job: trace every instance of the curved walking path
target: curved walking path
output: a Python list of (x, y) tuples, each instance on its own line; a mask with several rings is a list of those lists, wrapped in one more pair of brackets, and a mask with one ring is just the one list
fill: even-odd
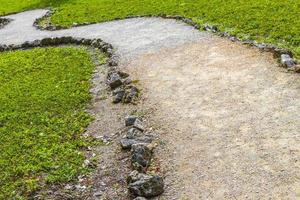
[(21, 13), (7, 16), (5, 18), (13, 19), (13, 21), (0, 30), (0, 44), (21, 44), (27, 41), (31, 41), (48, 37), (57, 37), (68, 36), (91, 39), (99, 38), (112, 45), (117, 49), (117, 53), (124, 57), (132, 56), (153, 50), (156, 51), (157, 48), (179, 45), (189, 41), (193, 41), (206, 35), (205, 33), (200, 33), (193, 28), (184, 24), (171, 19), (149, 18), (135, 18), (90, 25), (75, 27), (70, 29), (54, 31), (42, 31), (33, 26), (34, 21), (38, 18), (40, 18), (46, 14), (48, 10), (35, 10)]
[(156, 108), (150, 119), (163, 130), (162, 138), (165, 142), (165, 149), (160, 151), (162, 169), (166, 172), (166, 185), (165, 199), (300, 199), (300, 80), (298, 74), (290, 74), (278, 67), (276, 62), (269, 53), (262, 53), (257, 50), (213, 36), (208, 33), (199, 32), (191, 27), (172, 19), (150, 18), (139, 18), (122, 20), (73, 28), (67, 30), (53, 31), (40, 31), (32, 26), (34, 20), (44, 15), (47, 10), (36, 10), (8, 16), (15, 20), (0, 31), (0, 44), (20, 44), (24, 42), (51, 36), (69, 36), (91, 38), (100, 38), (114, 46), (124, 61), (121, 67), (137, 79), (143, 92), (142, 108)]

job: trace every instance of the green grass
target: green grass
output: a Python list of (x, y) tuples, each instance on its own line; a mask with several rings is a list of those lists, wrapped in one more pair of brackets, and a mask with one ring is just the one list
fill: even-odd
[(0, 199), (26, 199), (34, 191), (40, 188), (42, 184), (70, 181), (77, 175), (88, 170), (82, 166), (84, 158), (83, 148), (90, 142), (80, 136), (92, 119), (85, 111), (86, 106), (90, 101), (91, 97), (89, 92), (91, 75), (94, 67), (89, 54), (82, 48), (46, 48), (22, 51), (0, 53), (0, 177)]
[(27, 10), (39, 8), (50, 7), (50, 6), (57, 7), (64, 3), (68, 1), (69, 0), (0, 0), (0, 16), (2, 15), (6, 15), (12, 13), (14, 13)]
[(254, 39), (258, 41), (272, 43), (290, 49), (299, 57), (300, 53), (300, 0), (288, 0), (284, 1), (278, 0), (216, 0), (64, 0), (60, 1), (50, 0), (18, 0), (14, 1), (6, 0), (0, 0), (0, 14), (19, 11), (20, 10), (49, 6), (53, 7), (57, 11), (52, 18), (53, 24), (69, 27), (74, 23), (93, 22), (100, 22), (133, 15), (163, 14), (174, 15), (180, 15), (191, 18), (200, 24), (208, 22), (219, 26), (222, 31), (226, 31), (244, 39)]

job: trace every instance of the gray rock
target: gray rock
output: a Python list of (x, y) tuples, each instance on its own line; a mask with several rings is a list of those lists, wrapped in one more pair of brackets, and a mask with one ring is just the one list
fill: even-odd
[(194, 23), (191, 19), (186, 18), (182, 18), (182, 21), (185, 23), (190, 24), (190, 25)]
[(133, 86), (132, 85), (129, 91), (130, 92), (127, 92), (124, 99), (124, 103), (130, 103), (134, 101), (134, 100), (138, 98), (138, 92), (139, 92), (137, 88)]
[(58, 43), (61, 44), (69, 44), (73, 43), (73, 38), (68, 36), (65, 36), (61, 37)]
[(133, 138), (135, 139), (124, 138), (120, 140), (121, 147), (124, 149), (131, 149), (132, 145), (143, 143), (144, 144), (148, 144), (152, 142), (152, 138), (151, 138), (147, 136), (141, 136), (143, 137)]
[(281, 57), (281, 63), (284, 67), (288, 68), (292, 68), (292, 67), (296, 66), (296, 62), (292, 57), (291, 59), (290, 55), (286, 54), (282, 54)]
[(130, 184), (129, 185), (129, 192), (135, 196), (146, 197), (154, 197), (159, 195), (163, 193), (164, 191), (164, 184), (163, 180), (160, 176), (156, 175), (150, 176), (151, 175), (141, 174), (135, 174), (136, 176), (132, 179)]
[(0, 18), (0, 29), (3, 28), (3, 27), (11, 22), (11, 20), (6, 18)]
[(182, 20), (183, 18), (183, 17), (179, 15), (174, 15), (176, 16), (169, 16), (177, 20)]
[(230, 40), (233, 42), (237, 41), (237, 38), (233, 36), (229, 37), (229, 41)]
[(137, 140), (133, 139), (124, 138), (120, 140), (120, 142), (122, 149), (131, 149), (132, 145), (139, 143)]
[(1, 52), (6, 50), (6, 46), (2, 45), (0, 45), (0, 52)]
[(141, 131), (144, 131), (145, 129), (141, 120), (137, 119), (134, 121), (133, 127)]
[(110, 75), (109, 73), (108, 82), (108, 83), (111, 89), (114, 89), (122, 85), (122, 81), (121, 78), (118, 73), (111, 73)]
[(221, 37), (225, 37), (229, 38), (230, 36), (230, 34), (226, 32), (222, 32), (224, 33), (220, 33), (220, 34)]
[(117, 66), (118, 64), (118, 60), (112, 57), (111, 57), (108, 62), (108, 65), (111, 66)]
[(117, 71), (117, 72), (122, 79), (124, 79), (130, 76), (129, 75), (129, 74), (125, 72), (119, 71)]
[(11, 46), (11, 50), (16, 50), (22, 48), (22, 47), (21, 43), (20, 45), (15, 45)]
[(130, 116), (125, 117), (125, 125), (128, 126), (132, 126), (137, 119), (137, 117), (132, 115)]
[(92, 41), (91, 39), (85, 39), (85, 37), (82, 41), (82, 44), (85, 45), (89, 45), (93, 42)]
[(141, 173), (140, 174), (137, 170), (133, 170), (132, 173), (131, 171), (127, 178), (127, 183), (129, 184), (137, 181), (141, 179), (142, 179), (145, 174)]
[(21, 45), (23, 49), (24, 47), (25, 49), (28, 48), (33, 47), (32, 43), (27, 41)]
[(142, 131), (138, 129), (133, 127), (134, 128), (130, 128), (127, 133), (126, 138), (131, 139), (133, 139), (137, 137), (141, 137), (142, 135)]
[(278, 48), (276, 46), (271, 44), (267, 44), (266, 48), (265, 49), (266, 51), (274, 53), (274, 49)]
[(91, 43), (91, 47), (92, 46), (96, 48), (98, 48), (102, 46), (103, 42), (101, 39), (93, 39)]
[[(115, 52), (111, 49), (108, 49), (106, 53), (107, 53), (108, 57), (112, 57), (114, 53)], [(100, 50), (102, 48), (102, 44), (100, 48), (99, 46)]]
[(260, 50), (264, 50), (267, 46), (266, 44), (262, 43), (254, 43), (254, 46), (260, 49)]
[(212, 25), (207, 25), (207, 23), (204, 27), (204, 30), (213, 32), (214, 33), (218, 32), (218, 28), (216, 26)]
[(122, 101), (125, 94), (125, 90), (121, 88), (117, 88), (117, 89), (113, 91), (113, 103), (118, 103)]
[(46, 46), (51, 44), (52, 42), (52, 38), (45, 38), (41, 40), (40, 43), (42, 46)]
[(123, 82), (124, 85), (128, 85), (132, 83), (132, 80), (130, 78), (126, 78)]
[(194, 26), (195, 29), (200, 29), (202, 27), (200, 25), (196, 24)]
[(148, 144), (137, 143), (139, 144), (133, 144), (132, 147), (132, 157), (131, 159), (133, 168), (136, 170), (141, 171), (145, 171), (148, 167), (150, 165), (152, 154), (152, 149), (151, 149), (146, 145)]
[(31, 43), (33, 47), (37, 47), (40, 46), (40, 40), (35, 40)]
[(114, 49), (113, 48), (110, 44), (104, 43), (106, 44), (103, 44), (101, 48), (103, 52), (106, 52), (110, 50), (110, 49)]
[(253, 45), (256, 43), (252, 40), (246, 40), (242, 42), (242, 44)]
[(272, 49), (272, 51), (274, 55), (274, 57), (278, 58), (282, 58), (281, 57), (282, 54), (286, 54), (290, 56), (292, 59), (293, 55), (292, 52), (286, 49), (281, 49), (283, 48), (274, 47), (276, 48)]

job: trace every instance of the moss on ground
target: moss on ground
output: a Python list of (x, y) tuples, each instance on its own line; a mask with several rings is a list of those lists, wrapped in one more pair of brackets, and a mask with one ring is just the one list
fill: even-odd
[(91, 121), (91, 116), (84, 111), (91, 98), (89, 91), (91, 85), (90, 81), (94, 66), (88, 53), (82, 48), (65, 47), (67, 48), (42, 48), (31, 50), (0, 53), (0, 60), (0, 174), (0, 199), (26, 199), (31, 193), (45, 184), (70, 181), (77, 175), (88, 170), (82, 166), (84, 158), (83, 148), (91, 142), (81, 137), (86, 127)]

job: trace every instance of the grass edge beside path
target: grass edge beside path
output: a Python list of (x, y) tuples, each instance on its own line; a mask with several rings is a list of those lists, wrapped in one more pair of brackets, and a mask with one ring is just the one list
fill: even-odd
[[(35, 8), (50, 7), (56, 11), (51, 18), (52, 23), (58, 26), (69, 27), (75, 24), (82, 24), (86, 22), (92, 23), (101, 22), (138, 15), (153, 15), (157, 16), (163, 14), (174, 16), (178, 15), (192, 19), (200, 25), (207, 23), (217, 26), (221, 31), (230, 33), (242, 39), (249, 39), (272, 44), (292, 50), (296, 57), (300, 57), (300, 1), (290, 0), (284, 1), (274, 0), (270, 1), (262, 0), (236, 0), (232, 1), (210, 0), (113, 0), (65, 0), (61, 1), (49, 0), (39, 0), (27, 1), (16, 0), (15, 3), (6, 3), (10, 0), (0, 0), (0, 4), (4, 5), (0, 10), (0, 14), (20, 10), (27, 10)], [(19, 1), (21, 6), (17, 5)]]
[(85, 158), (84, 151), (85, 147), (94, 143), (90, 138), (83, 138), (82, 134), (93, 118), (86, 111), (87, 106), (90, 102), (91, 96), (89, 90), (91, 86), (91, 79), (94, 68), (90, 55), (85, 48), (77, 47), (49, 47), (47, 48), (37, 48), (29, 50), (22, 50), (0, 53), (0, 168), (0, 199), (27, 199), (37, 190), (44, 186), (73, 180), (79, 174), (85, 173), (90, 170), (82, 165)]

